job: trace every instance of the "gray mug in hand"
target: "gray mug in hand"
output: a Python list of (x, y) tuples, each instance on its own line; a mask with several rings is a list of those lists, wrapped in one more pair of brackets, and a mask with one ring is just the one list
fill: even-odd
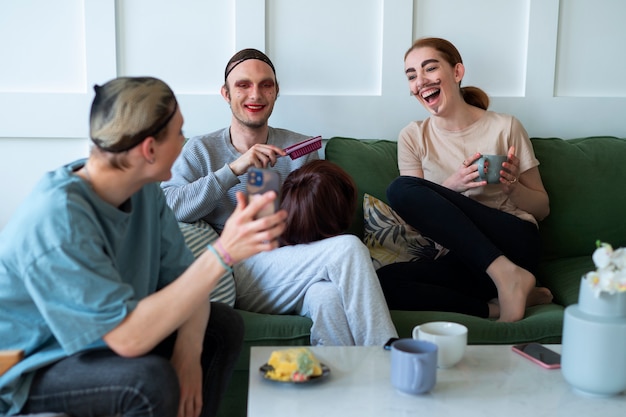
[(483, 155), (474, 162), (478, 165), (478, 171), (479, 175), (474, 181), (486, 181), (490, 184), (498, 184), (500, 179), (500, 171), (503, 170), (502, 163), (507, 161), (507, 155)]

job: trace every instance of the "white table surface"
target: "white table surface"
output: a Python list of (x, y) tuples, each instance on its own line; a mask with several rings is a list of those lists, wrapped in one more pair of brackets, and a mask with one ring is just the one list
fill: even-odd
[[(560, 369), (547, 370), (513, 352), (510, 346), (472, 346), (467, 347), (464, 358), (454, 368), (438, 370), (436, 387), (430, 393), (414, 396), (397, 391), (390, 383), (390, 352), (380, 347), (311, 347), (317, 358), (331, 369), (329, 378), (316, 382), (302, 385), (276, 382), (264, 379), (259, 369), (268, 359), (272, 351), (283, 347), (252, 347), (250, 363), (248, 410), (248, 417), (272, 416), (327, 417), (373, 416), (378, 417), (395, 416), (458, 416), (469, 417), (478, 416), (521, 417), (594, 416), (609, 417), (626, 416), (626, 395), (605, 398), (591, 397), (574, 391), (563, 378)], [(545, 345), (560, 353), (560, 345)]]

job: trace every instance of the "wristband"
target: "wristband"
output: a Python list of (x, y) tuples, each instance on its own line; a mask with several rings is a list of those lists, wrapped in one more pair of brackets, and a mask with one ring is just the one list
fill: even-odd
[(218, 252), (212, 245), (207, 245), (207, 249), (213, 253), (218, 260), (221, 265), (227, 272), (231, 273), (233, 272), (232, 267), (231, 267), (225, 262), (224, 261), (222, 257)]
[(234, 263), (232, 258), (229, 253), (225, 250), (219, 239), (217, 239), (214, 244), (221, 254), (228, 265), (232, 265)]

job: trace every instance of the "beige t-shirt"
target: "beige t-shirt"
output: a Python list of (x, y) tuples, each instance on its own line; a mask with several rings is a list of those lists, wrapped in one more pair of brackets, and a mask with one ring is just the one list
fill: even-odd
[[(424, 179), (440, 184), (457, 171), (465, 159), (477, 153), (506, 155), (510, 146), (514, 146), (516, 155), (520, 161), (520, 174), (539, 165), (527, 133), (519, 121), (513, 116), (486, 111), (482, 117), (470, 126), (460, 131), (451, 132), (438, 129), (430, 117), (422, 121), (412, 122), (400, 132), (398, 143), (398, 163), (400, 171), (421, 169), (424, 173)], [(507, 195), (503, 193), (501, 184), (487, 184), (486, 186), (467, 190), (463, 194), (490, 207), (498, 209), (537, 224), (536, 220), (531, 214), (520, 209), (511, 202)]]

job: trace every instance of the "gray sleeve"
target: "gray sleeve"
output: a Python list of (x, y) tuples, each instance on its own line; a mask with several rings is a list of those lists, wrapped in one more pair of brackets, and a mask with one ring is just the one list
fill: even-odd
[[(230, 144), (227, 129), (207, 135), (193, 138), (188, 141), (172, 168), (172, 178), (161, 184), (168, 204), (172, 209), (178, 221), (190, 223), (202, 219), (208, 222), (220, 233), (225, 223), (236, 207), (236, 191), (245, 192), (246, 173), (237, 177), (227, 165), (240, 156)], [(315, 152), (294, 160), (289, 157), (281, 157), (272, 169), (280, 174), (281, 184), (289, 173), (307, 162), (319, 158), (318, 153)], [(308, 138), (309, 137), (283, 129), (270, 128), (269, 143), (283, 148)]]
[[(207, 137), (192, 138), (186, 145), (172, 167), (172, 175), (171, 179), (161, 184), (167, 203), (172, 209), (178, 221), (187, 222), (194, 222), (200, 219), (206, 219), (211, 223), (210, 219), (217, 208), (222, 206), (229, 198), (228, 191), (241, 182), (228, 166), (230, 151), (223, 146), (220, 138), (212, 138), (209, 145)], [(214, 219), (220, 227), (221, 220)], [(211, 152), (207, 149), (211, 146)]]

